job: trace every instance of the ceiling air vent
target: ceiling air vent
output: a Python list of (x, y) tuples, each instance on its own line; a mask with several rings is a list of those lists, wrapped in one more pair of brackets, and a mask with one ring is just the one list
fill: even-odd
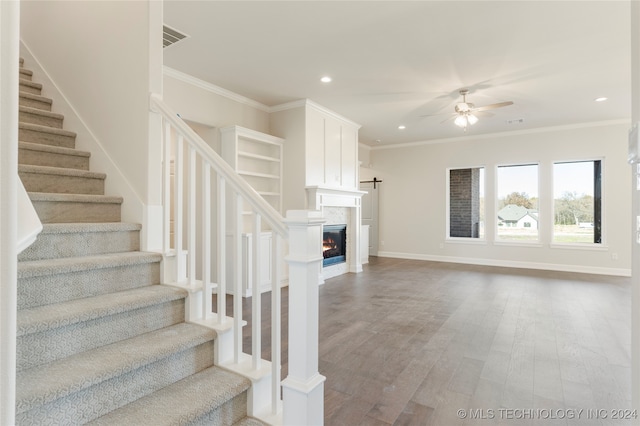
[(188, 37), (187, 35), (182, 33), (177, 30), (163, 24), (163, 48), (166, 48)]
[(506, 124), (510, 125), (515, 124), (520, 124), (524, 123), (524, 118), (519, 118), (517, 119), (511, 119), (506, 121)]

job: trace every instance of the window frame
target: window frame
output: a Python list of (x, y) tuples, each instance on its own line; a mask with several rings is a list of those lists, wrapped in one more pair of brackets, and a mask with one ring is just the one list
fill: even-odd
[[(486, 227), (486, 194), (487, 184), (486, 180), (487, 174), (486, 175), (487, 167), (484, 165), (478, 165), (476, 166), (463, 166), (447, 167), (445, 170), (446, 177), (445, 178), (446, 193), (445, 212), (445, 241), (449, 242), (479, 244), (486, 244), (487, 240)], [(482, 188), (481, 193), (483, 193), (485, 198), (484, 209), (485, 227), (484, 232), (481, 237), (476, 238), (472, 237), (455, 237), (451, 236), (451, 213), (450, 209), (451, 205), (450, 194), (451, 196), (450, 185), (450, 172), (453, 170), (465, 170), (467, 169), (482, 169), (484, 172), (484, 177), (482, 183)]]
[[(542, 237), (544, 229), (544, 221), (540, 219), (542, 217), (540, 208), (541, 200), (541, 169), (541, 161), (525, 161), (519, 162), (496, 164), (494, 172), (494, 214), (492, 219), (494, 226), (494, 245), (523, 246), (531, 247), (534, 246), (542, 246)], [(537, 187), (538, 211), (538, 219), (537, 238), (534, 240), (521, 240), (509, 239), (502, 237), (498, 234), (500, 228), (498, 225), (498, 216), (500, 199), (499, 196), (499, 169), (502, 167), (520, 167), (523, 166), (537, 166), (537, 178), (536, 183)]]
[[(606, 196), (604, 189), (605, 183), (605, 174), (606, 164), (605, 157), (583, 157), (585, 158), (575, 159), (551, 160), (551, 214), (550, 245), (551, 248), (565, 248), (589, 250), (604, 250), (608, 249), (606, 234), (606, 204), (605, 200)], [(570, 163), (578, 163), (595, 162), (600, 161), (600, 194), (599, 198), (600, 206), (600, 242), (559, 242), (555, 241), (555, 213), (556, 209), (555, 202), (555, 196), (553, 189), (556, 180), (555, 169), (555, 164)], [(596, 198), (594, 192), (594, 204)], [(595, 215), (595, 205), (594, 207), (594, 217)]]

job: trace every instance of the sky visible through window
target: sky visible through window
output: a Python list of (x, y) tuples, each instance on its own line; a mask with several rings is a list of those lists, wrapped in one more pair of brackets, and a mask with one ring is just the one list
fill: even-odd
[(593, 196), (594, 184), (593, 180), (594, 166), (594, 161), (583, 161), (581, 162), (557, 163), (554, 167), (554, 199), (561, 198), (565, 192), (576, 192), (578, 196), (585, 195), (589, 195)]
[(531, 198), (538, 198), (538, 167), (535, 163), (531, 165), (505, 166), (498, 167), (498, 198), (501, 199), (514, 192), (525, 193)]
[[(561, 198), (565, 192), (575, 192), (579, 195), (593, 195), (593, 161), (581, 161), (579, 162), (556, 163), (562, 167), (554, 167), (553, 184), (553, 195), (554, 199)], [(498, 178), (499, 184), (498, 193), (498, 197), (502, 198), (514, 192), (525, 192), (531, 197), (538, 197), (538, 176), (536, 164), (531, 166), (498, 167)]]

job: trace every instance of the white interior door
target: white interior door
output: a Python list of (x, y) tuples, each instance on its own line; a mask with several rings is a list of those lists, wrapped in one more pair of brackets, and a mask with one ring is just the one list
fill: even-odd
[(376, 182), (360, 182), (360, 191), (367, 191), (367, 193), (362, 196), (361, 202), (362, 224), (365, 225), (369, 225), (369, 256), (378, 256), (378, 193), (380, 186), (380, 181)]

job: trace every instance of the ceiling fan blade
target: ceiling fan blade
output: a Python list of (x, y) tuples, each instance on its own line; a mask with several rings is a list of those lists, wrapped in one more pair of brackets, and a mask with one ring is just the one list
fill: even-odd
[(418, 117), (430, 117), (446, 115), (451, 114), (450, 112), (444, 112), (440, 113), (432, 114), (419, 115)]
[(472, 108), (472, 111), (476, 112), (489, 110), (503, 107), (511, 105), (513, 105), (513, 101), (505, 101), (507, 102), (502, 102), (483, 106)]
[(452, 120), (458, 116), (460, 114), (454, 113), (456, 114), (453, 114), (449, 117), (440, 122), (440, 124), (442, 124), (448, 121)]

